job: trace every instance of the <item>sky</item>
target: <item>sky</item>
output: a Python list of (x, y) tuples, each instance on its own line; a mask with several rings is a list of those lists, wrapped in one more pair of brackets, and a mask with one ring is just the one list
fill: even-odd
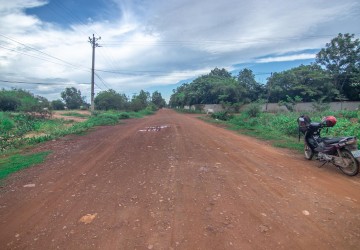
[(60, 94), (66, 87), (76, 87), (90, 102), (92, 50), (88, 37), (95, 37), (99, 46), (95, 50), (95, 94), (110, 89), (131, 96), (142, 89), (150, 92), (159, 91), (168, 101), (173, 89), (185, 82), (191, 82), (194, 78), (208, 73), (216, 67), (228, 69), (234, 77), (245, 68), (252, 69), (257, 81), (265, 84), (271, 72), (280, 72), (303, 64), (307, 65), (315, 61), (316, 53), (340, 33), (350, 33), (360, 38), (360, 0), (251, 0), (118, 0), (0, 0), (0, 88), (21, 88), (51, 100), (60, 99)]

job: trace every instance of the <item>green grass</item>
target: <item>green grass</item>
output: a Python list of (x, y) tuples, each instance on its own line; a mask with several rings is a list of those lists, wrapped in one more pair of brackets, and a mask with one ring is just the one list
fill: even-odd
[[(0, 153), (4, 154), (14, 149), (21, 148), (28, 145), (32, 145), (64, 136), (70, 134), (84, 135), (90, 129), (96, 126), (113, 125), (118, 124), (120, 120), (132, 118), (140, 118), (154, 113), (154, 111), (147, 109), (136, 112), (103, 111), (96, 111), (90, 116), (85, 116), (89, 118), (82, 122), (74, 123), (69, 125), (69, 121), (61, 119), (38, 119), (22, 113), (16, 113), (0, 112)], [(30, 133), (34, 135), (30, 138), (26, 138), (24, 137)], [(77, 114), (82, 116), (84, 115), (74, 112), (68, 112), (72, 115)]]
[[(271, 142), (273, 146), (284, 148), (294, 149), (299, 151), (303, 151), (303, 141), (298, 139), (298, 130), (297, 119), (301, 114), (296, 112), (288, 113), (261, 113), (256, 117), (251, 117), (248, 113), (244, 112), (234, 116), (233, 118), (228, 121), (217, 121), (218, 124), (226, 125), (229, 129), (237, 131), (240, 133), (255, 137), (264, 140)], [(313, 122), (320, 122), (323, 116), (334, 115), (337, 119), (337, 123), (333, 128), (329, 128), (327, 133), (325, 128), (322, 132), (322, 136), (334, 137), (339, 136), (356, 136), (360, 138), (360, 111), (343, 111), (333, 112), (327, 111), (325, 112), (318, 112), (308, 113)]]
[(63, 116), (70, 116), (84, 118), (88, 118), (90, 115), (78, 113), (76, 112), (70, 112), (61, 114)]
[[(96, 126), (113, 125), (118, 124), (122, 119), (139, 118), (156, 113), (148, 109), (137, 112), (117, 112), (119, 111), (96, 112), (85, 121), (76, 123), (70, 126), (68, 121), (61, 119), (45, 120), (47, 119), (37, 119), (18, 113), (11, 114), (4, 112), (0, 112), (0, 138), (0, 179), (6, 178), (10, 174), (24, 168), (43, 162), (45, 158), (50, 152), (45, 152), (29, 155), (20, 155), (21, 150), (20, 149), (28, 146), (58, 138), (70, 134), (83, 135), (92, 128)], [(28, 138), (22, 137), (27, 133), (32, 132), (44, 134), (34, 137)], [(12, 156), (8, 157), (5, 156), (10, 154), (14, 154)], [(7, 136), (6, 140), (3, 139)]]
[(46, 151), (44, 152), (37, 153), (33, 154), (23, 155), (18, 154), (5, 158), (0, 159), (0, 179), (4, 179), (5, 178), (9, 175), (13, 173), (22, 169), (30, 167), (43, 162), (48, 154), (52, 153), (50, 151)]

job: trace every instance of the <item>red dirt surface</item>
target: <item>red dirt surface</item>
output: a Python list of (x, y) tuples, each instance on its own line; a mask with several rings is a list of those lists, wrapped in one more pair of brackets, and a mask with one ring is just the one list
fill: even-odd
[(45, 163), (19, 172), (8, 178), (0, 193), (0, 249), (360, 249), (360, 177), (346, 177), (333, 166), (317, 168), (320, 163), (307, 161), (301, 155), (273, 147), (264, 142), (226, 130), (204, 122), (193, 116), (178, 114), (170, 110), (161, 110), (155, 115), (141, 119), (131, 120), (116, 126), (98, 128), (84, 136), (69, 136), (40, 145), (35, 151), (52, 150)]

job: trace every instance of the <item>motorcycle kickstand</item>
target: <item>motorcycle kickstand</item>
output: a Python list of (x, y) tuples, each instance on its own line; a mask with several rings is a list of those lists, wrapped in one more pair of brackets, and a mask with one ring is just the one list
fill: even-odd
[(327, 162), (326, 160), (322, 165), (318, 166), (318, 168), (322, 168)]

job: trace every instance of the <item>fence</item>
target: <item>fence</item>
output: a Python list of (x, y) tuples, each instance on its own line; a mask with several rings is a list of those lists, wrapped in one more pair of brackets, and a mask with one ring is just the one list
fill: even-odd
[[(360, 102), (330, 102), (329, 105), (331, 111), (350, 110), (359, 110)], [(220, 104), (202, 104), (200, 105), (185, 106), (184, 109), (197, 110), (201, 110), (207, 113), (211, 113), (215, 112), (224, 111), (224, 107)], [(261, 105), (262, 111), (267, 112), (288, 112), (289, 110), (284, 106), (279, 106), (278, 103), (269, 103)], [(294, 106), (294, 110), (299, 112), (306, 111), (314, 111), (313, 103), (299, 103)], [(241, 106), (240, 111), (245, 110), (249, 104), (244, 104), (246, 105)]]

